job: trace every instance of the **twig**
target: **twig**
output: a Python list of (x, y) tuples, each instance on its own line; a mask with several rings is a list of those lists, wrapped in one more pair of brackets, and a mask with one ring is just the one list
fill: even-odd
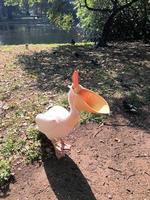
[(138, 158), (149, 157), (150, 157), (150, 155), (137, 155), (134, 157)]
[(93, 136), (94, 137), (96, 137), (100, 132), (101, 131), (97, 131)]
[[(149, 187), (149, 182), (145, 176), (144, 177), (147, 183), (148, 189)], [(144, 171), (143, 176), (145, 173)]]
[[(94, 137), (95, 137), (102, 131), (100, 130), (96, 132), (93, 136)], [(98, 127), (99, 128), (103, 126), (105, 124), (101, 123)]]
[(130, 124), (119, 124), (111, 123), (113, 124), (108, 123), (104, 123), (105, 126), (124, 126), (135, 127), (133, 125), (129, 123)]
[(150, 174), (147, 172), (143, 172), (146, 174), (149, 176), (150, 176)]
[(118, 169), (116, 169), (112, 167), (109, 167), (107, 168), (117, 172), (122, 173), (122, 171)]
[(132, 178), (130, 177), (137, 175), (135, 174), (130, 174), (132, 175), (128, 176), (127, 180), (129, 180), (129, 178)]
[(45, 191), (46, 190), (48, 190), (46, 189), (50, 186), (49, 185), (45, 187), (46, 188), (41, 189), (37, 192), (33, 195), (35, 196)]

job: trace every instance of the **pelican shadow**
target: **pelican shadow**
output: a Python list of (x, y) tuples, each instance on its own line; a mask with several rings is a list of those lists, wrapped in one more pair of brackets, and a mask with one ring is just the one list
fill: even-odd
[[(96, 200), (96, 199), (86, 179), (77, 165), (70, 157), (66, 155), (65, 157), (59, 160), (54, 156), (50, 158), (46, 159), (43, 153), (42, 156), (43, 165), (48, 179), (50, 185), (56, 196), (58, 200)], [(42, 150), (43, 152), (45, 151), (45, 146), (43, 150), (43, 147)]]

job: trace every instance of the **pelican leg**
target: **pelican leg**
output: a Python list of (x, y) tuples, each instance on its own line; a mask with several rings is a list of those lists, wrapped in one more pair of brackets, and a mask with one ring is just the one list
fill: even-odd
[(54, 146), (56, 157), (59, 159), (65, 156), (65, 154), (62, 142), (61, 140), (54, 140), (56, 141), (52, 141), (53, 146)]
[(63, 148), (63, 150), (70, 150), (71, 149), (71, 145), (66, 143), (61, 139), (61, 143)]
[(62, 151), (65, 150), (70, 150), (71, 146), (71, 145), (64, 142), (64, 140), (60, 139), (60, 140), (56, 142), (56, 147), (57, 145), (58, 150)]
[(65, 156), (65, 150), (70, 150), (71, 149), (71, 145), (66, 143), (61, 139), (59, 140), (53, 140), (52, 143), (54, 147), (55, 151), (56, 157), (59, 159)]

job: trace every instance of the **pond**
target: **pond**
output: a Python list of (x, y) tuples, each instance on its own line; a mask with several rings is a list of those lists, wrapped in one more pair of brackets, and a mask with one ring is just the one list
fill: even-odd
[(69, 33), (65, 31), (60, 30), (51, 25), (47, 24), (25, 24), (5, 23), (0, 23), (0, 44), (8, 44), (6, 45), (19, 44), (32, 43), (34, 44), (39, 43), (37, 44), (43, 43), (47, 44), (54, 43), (65, 43), (70, 42), (72, 38), (76, 39), (77, 41), (77, 34), (74, 32)]

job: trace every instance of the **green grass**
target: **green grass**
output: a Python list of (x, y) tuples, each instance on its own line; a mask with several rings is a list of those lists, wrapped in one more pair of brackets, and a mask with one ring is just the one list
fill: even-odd
[(66, 107), (69, 107), (68, 98), (67, 93), (61, 93), (63, 94), (59, 94), (56, 99), (57, 106), (58, 105), (68, 108)]
[(9, 161), (4, 160), (0, 160), (0, 186), (4, 185), (9, 179), (11, 175), (11, 167)]
[(8, 158), (14, 154), (19, 154), (23, 151), (22, 150), (26, 143), (26, 141), (20, 138), (18, 137), (20, 136), (15, 136), (15, 135), (11, 133), (12, 134), (9, 134), (1, 146), (0, 153), (2, 156), (3, 154), (3, 157), (8, 159)]
[(82, 112), (81, 115), (81, 124), (85, 124), (91, 122), (100, 123), (104, 121), (107, 117), (107, 116), (99, 114), (88, 113), (86, 112)]
[[(28, 44), (29, 46), (29, 50), (30, 48), (30, 47), (35, 48), (37, 48), (35, 47), (42, 49), (42, 48), (46, 48), (53, 47), (51, 48), (62, 46), (66, 46), (70, 45), (71, 47), (71, 44), (69, 43), (60, 43), (44, 44), (34, 44), (30, 43)], [(8, 52), (13, 50), (17, 48), (18, 45), (0, 45), (1, 49), (3, 49), (4, 52)], [(84, 46), (91, 45), (94, 43), (90, 42), (76, 42), (75, 46)], [(25, 45), (19, 45), (19, 48), (22, 50), (26, 50)]]
[(25, 155), (26, 157), (26, 163), (34, 163), (32, 162), (40, 160), (42, 155), (41, 156), (40, 143), (36, 142), (34, 143), (31, 145), (30, 144), (30, 148), (26, 151)]
[(26, 162), (29, 163), (33, 163), (33, 162), (38, 160), (41, 159), (41, 148), (40, 150), (41, 146), (40, 133), (35, 127), (29, 127), (27, 130), (27, 140), (29, 141), (26, 147), (25, 155), (26, 157)]
[(27, 133), (26, 136), (27, 134), (27, 139), (34, 141), (38, 141), (40, 138), (40, 132), (34, 127), (30, 127), (27, 129)]

